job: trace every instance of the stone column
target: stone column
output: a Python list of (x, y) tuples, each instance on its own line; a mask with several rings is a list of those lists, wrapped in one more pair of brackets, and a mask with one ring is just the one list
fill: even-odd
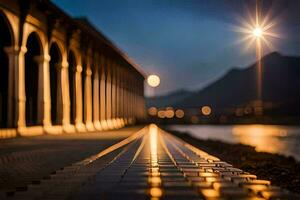
[(121, 123), (120, 110), (120, 79), (119, 75), (120, 75), (119, 71), (119, 67), (117, 65), (116, 68), (116, 116), (117, 128), (121, 128), (122, 127)]
[(144, 122), (145, 119), (145, 115), (146, 117), (145, 112), (145, 106), (144, 91), (144, 81), (142, 81), (142, 85), (140, 87), (140, 97), (141, 111), (141, 118)]
[(99, 66), (95, 65), (93, 80), (93, 113), (93, 121), (94, 125), (97, 130), (101, 130), (101, 125), (99, 119), (100, 114), (99, 113), (100, 109), (99, 102), (99, 76), (98, 67)]
[(112, 62), (111, 65), (111, 116), (112, 126), (113, 128), (117, 128), (116, 119), (116, 79), (115, 66)]
[(44, 127), (47, 127), (51, 126), (51, 107), (50, 86), (50, 81), (49, 76), (50, 78), (49, 70), (49, 66), (50, 56), (48, 55), (41, 55), (43, 56), (39, 56), (35, 57), (35, 61), (37, 62), (39, 67), (38, 72), (38, 123), (42, 123)]
[(100, 80), (100, 121), (101, 127), (103, 130), (107, 130), (108, 129), (106, 119), (106, 77), (104, 61), (102, 60), (104, 59), (102, 56), (101, 62), (101, 66), (100, 71), (101, 69)]
[[(133, 122), (136, 117), (136, 113), (138, 109), (136, 102), (136, 84), (132, 84), (132, 114)], [(135, 78), (133, 78), (132, 83), (136, 82), (135, 81)]]
[[(62, 64), (62, 86), (61, 84), (62, 92), (63, 112), (63, 120), (62, 118), (63, 127), (64, 131), (70, 133), (74, 132), (75, 130), (74, 126), (71, 125), (71, 104), (72, 98), (76, 98), (76, 96), (75, 97), (70, 95), (70, 89), (69, 91), (70, 85), (69, 74), (69, 70), (71, 70), (69, 67), (69, 63), (66, 61), (65, 60)], [(75, 81), (76, 77), (76, 67), (74, 71), (71, 72), (74, 77), (74, 82), (77, 82)], [(73, 84), (74, 88), (73, 88), (75, 95), (76, 95), (76, 85)], [(76, 105), (77, 99), (75, 102), (75, 111), (76, 109)], [(75, 115), (76, 117), (76, 112)]]
[(136, 86), (135, 87), (134, 90), (135, 90), (134, 93), (134, 105), (137, 105), (135, 106), (134, 107), (135, 120), (139, 119), (138, 118), (139, 108), (140, 110), (139, 106), (138, 97), (138, 85), (136, 85), (139, 84), (140, 84), (136, 78), (135, 79), (135, 83), (138, 83), (134, 85)]
[(61, 73), (59, 74), (61, 78), (60, 85), (57, 86), (61, 87), (61, 92), (62, 110), (62, 124), (63, 126), (67, 126), (70, 125), (70, 103), (69, 86), (68, 67), (68, 62), (64, 61), (66, 62), (62, 62), (61, 69)]
[[(19, 48), (14, 46), (10, 47), (7, 47), (4, 49), (7, 55), (9, 60), (8, 73), (8, 93), (7, 100), (8, 105), (7, 106), (7, 126), (10, 127), (16, 127), (17, 125), (17, 121), (18, 99), (18, 95), (17, 91), (18, 87), (17, 75), (18, 69), (18, 60), (20, 52)], [(24, 56), (25, 52), (23, 55)]]
[(17, 104), (18, 104), (17, 108), (18, 110), (17, 111), (18, 115), (17, 124), (19, 131), (23, 128), (26, 127), (26, 123), (25, 114), (26, 116), (25, 110), (26, 104), (25, 85), (25, 53), (27, 52), (27, 48), (24, 46), (22, 46), (19, 51), (18, 55), (15, 59), (17, 67), (16, 73), (17, 81), (18, 79), (17, 86)]
[(69, 65), (67, 61), (63, 61), (61, 67), (61, 83), (57, 86), (61, 87), (62, 99), (62, 112), (63, 110), (62, 117), (62, 124), (66, 130), (68, 133), (68, 131), (70, 124), (70, 105), (71, 105), (70, 101), (69, 86), (70, 88), (68, 72), (68, 67)]
[(128, 74), (129, 78), (128, 76), (128, 124), (131, 125), (132, 123), (132, 84), (130, 74)]
[(135, 122), (135, 113), (137, 108), (135, 106), (135, 87), (134, 78), (135, 77), (131, 76), (131, 124), (134, 124)]
[(128, 124), (129, 114), (129, 104), (128, 87), (129, 89), (128, 82), (128, 76), (127, 71), (125, 71), (124, 76), (124, 101), (123, 106), (124, 104), (123, 108), (124, 116), (124, 122), (126, 126)]
[(142, 79), (141, 84), (139, 88), (139, 92), (140, 106), (140, 116), (141, 120), (144, 120), (145, 115), (144, 111), (145, 112), (144, 96), (144, 83)]
[(75, 75), (75, 85), (76, 103), (76, 114), (75, 125), (77, 130), (81, 132), (83, 132), (85, 131), (85, 127), (83, 123), (83, 103), (82, 86), (82, 78), (81, 73), (83, 73), (82, 67), (81, 65), (77, 65)]
[(127, 105), (126, 104), (126, 84), (125, 73), (125, 69), (122, 74), (123, 74), (122, 77), (122, 88), (123, 86), (122, 95), (122, 112), (124, 124), (124, 126), (127, 125), (126, 112)]
[(122, 128), (124, 125), (124, 114), (123, 110), (124, 100), (124, 90), (123, 79), (122, 75), (123, 77), (122, 69), (123, 68), (119, 67), (118, 77), (119, 87), (119, 112), (120, 124)]
[(113, 129), (114, 128), (113, 126), (111, 117), (112, 117), (111, 109), (112, 103), (111, 101), (112, 93), (111, 75), (111, 67), (109, 62), (107, 62), (107, 70), (106, 75), (107, 73), (106, 82), (106, 117), (107, 125), (109, 129)]
[[(64, 68), (62, 65), (62, 63), (59, 63), (55, 64), (55, 67), (57, 75), (57, 85), (56, 98), (57, 96), (56, 102), (57, 106), (56, 110), (57, 116), (57, 120), (63, 122), (63, 117), (65, 110), (63, 103), (63, 89), (62, 80), (65, 80), (63, 76), (64, 76), (64, 69), (62, 69), (67, 67), (65, 66)], [(49, 84), (51, 88), (50, 82), (50, 80), (49, 78)], [(50, 73), (49, 76), (50, 78)], [(50, 99), (51, 101), (51, 98)]]
[(92, 114), (93, 110), (92, 105), (92, 82), (91, 78), (92, 72), (89, 66), (86, 71), (85, 86), (85, 100), (86, 98), (85, 104), (86, 110), (85, 108), (86, 114), (85, 112), (86, 120), (86, 126), (88, 131), (94, 131), (94, 128), (92, 120)]

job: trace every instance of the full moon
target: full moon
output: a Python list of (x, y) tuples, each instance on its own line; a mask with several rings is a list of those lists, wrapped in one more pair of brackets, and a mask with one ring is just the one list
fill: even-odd
[(160, 83), (160, 78), (156, 75), (150, 75), (149, 77), (148, 75), (147, 81), (148, 85), (152, 87), (157, 87)]

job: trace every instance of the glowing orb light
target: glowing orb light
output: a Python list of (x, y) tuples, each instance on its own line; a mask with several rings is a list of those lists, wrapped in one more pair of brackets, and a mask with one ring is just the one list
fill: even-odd
[(150, 75), (149, 77), (148, 75), (147, 81), (148, 85), (152, 87), (156, 87), (159, 86), (160, 82), (160, 78), (156, 75)]
[(202, 114), (206, 116), (210, 115), (212, 111), (211, 107), (209, 106), (203, 106), (201, 109)]

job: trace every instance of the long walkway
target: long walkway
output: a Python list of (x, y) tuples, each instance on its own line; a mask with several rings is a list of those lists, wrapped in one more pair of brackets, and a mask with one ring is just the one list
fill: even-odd
[(25, 190), (14, 193), (4, 198), (11, 199), (44, 199), (51, 199), (55, 200), (64, 199), (72, 199), (76, 200), (91, 199), (126, 199), (130, 200), (137, 199), (139, 200), (146, 199), (156, 200), (161, 199), (187, 199), (191, 200), (196, 199), (247, 199), (251, 200), (266, 199), (298, 199), (300, 197), (271, 185), (270, 181), (264, 180), (258, 180), (256, 176), (235, 168), (231, 165), (192, 146), (158, 128), (156, 125), (150, 125), (138, 131), (129, 137), (117, 143), (98, 153), (81, 161), (65, 167), (53, 174), (49, 178), (28, 186)]
[(59, 169), (77, 162), (97, 153), (102, 150), (130, 136), (130, 135), (143, 128), (142, 126), (128, 127), (117, 130), (106, 131), (90, 133), (79, 133), (55, 135), (45, 135), (30, 137), (22, 137), (0, 140), (0, 200), (3, 193), (12, 193), (17, 190), (22, 190), (26, 189), (26, 185), (33, 183), (38, 183), (41, 179), (49, 177), (49, 175)]

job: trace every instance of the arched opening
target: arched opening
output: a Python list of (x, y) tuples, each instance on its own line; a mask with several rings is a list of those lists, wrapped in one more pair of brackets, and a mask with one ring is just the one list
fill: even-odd
[(13, 42), (11, 28), (5, 16), (1, 13), (0, 14), (0, 66), (0, 128), (7, 128), (9, 123), (8, 120), (8, 84), (9, 78), (8, 80), (9, 74), (9, 60), (6, 52), (5, 51), (5, 47), (7, 47), (12, 46)]
[(69, 71), (68, 70), (69, 78), (69, 85), (70, 103), (70, 122), (71, 124), (75, 124), (76, 114), (76, 98), (75, 83), (76, 65), (77, 65), (75, 55), (73, 51), (71, 50), (70, 50), (68, 55)]
[(25, 55), (25, 82), (26, 104), (26, 126), (40, 125), (42, 120), (38, 120), (38, 89), (39, 81), (38, 83), (39, 75), (39, 64), (37, 58), (38, 57), (42, 55), (42, 51), (40, 39), (36, 33), (31, 33), (28, 38), (27, 41), (26, 45), (27, 49), (27, 53)]
[(52, 124), (54, 125), (58, 125), (62, 124), (62, 112), (61, 101), (62, 103), (61, 96), (61, 88), (60, 75), (61, 65), (62, 61), (62, 57), (59, 49), (56, 43), (53, 43), (50, 48), (50, 64), (49, 62), (50, 69), (50, 84), (51, 104), (51, 116)]

